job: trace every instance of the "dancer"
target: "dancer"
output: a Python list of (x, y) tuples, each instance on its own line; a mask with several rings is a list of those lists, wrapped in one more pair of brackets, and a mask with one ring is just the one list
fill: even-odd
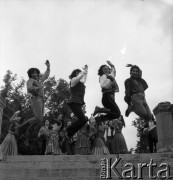
[(125, 95), (124, 99), (127, 104), (128, 104), (128, 107), (125, 113), (125, 114), (127, 118), (132, 111), (134, 112), (140, 117), (145, 120), (145, 123), (148, 123), (151, 119), (152, 121), (152, 115), (149, 107), (146, 100), (145, 95), (145, 91), (148, 87), (147, 83), (146, 82), (142, 77), (142, 73), (141, 69), (138, 66), (129, 64), (128, 63), (127, 67), (131, 67), (130, 72), (131, 77), (125, 80)]
[(89, 138), (90, 129), (90, 125), (87, 123), (78, 131), (77, 136), (77, 140), (75, 146), (75, 154), (86, 155), (92, 154), (91, 153), (91, 144)]
[(108, 149), (106, 145), (104, 137), (105, 129), (106, 128), (103, 122), (99, 122), (95, 127), (96, 127), (96, 132), (94, 141), (93, 146), (91, 153), (91, 154), (96, 155), (103, 155), (110, 154)]
[(62, 153), (61, 148), (60, 150), (59, 139), (59, 130), (60, 130), (62, 125), (61, 121), (57, 121), (53, 120), (52, 126), (52, 130), (49, 131), (49, 134), (46, 135), (48, 135), (47, 137), (48, 141), (47, 139), (47, 144), (45, 154), (48, 155), (61, 155)]
[(41, 143), (41, 155), (44, 155), (45, 153), (47, 141), (47, 138), (49, 134), (49, 132), (52, 127), (50, 125), (49, 120), (46, 120), (44, 124), (45, 125), (41, 127), (38, 134), (38, 138), (40, 139)]
[[(20, 128), (20, 134), (22, 134), (24, 132), (28, 132), (28, 131), (33, 125), (38, 126), (39, 129), (41, 125), (43, 120), (44, 101), (44, 81), (49, 77), (50, 71), (50, 64), (48, 60), (47, 60), (45, 64), (46, 64), (47, 68), (46, 72), (40, 77), (40, 73), (39, 69), (35, 68), (30, 68), (27, 73), (28, 73), (29, 79), (27, 82), (27, 90), (30, 95), (31, 93), (31, 105), (34, 115), (35, 116), (31, 118), (24, 122)], [(26, 129), (27, 127), (27, 131)]]
[(86, 64), (82, 71), (79, 69), (75, 69), (71, 74), (69, 77), (71, 79), (70, 84), (71, 94), (71, 98), (68, 104), (70, 108), (74, 114), (78, 119), (78, 120), (73, 123), (72, 124), (72, 125), (67, 128), (67, 135), (70, 137), (74, 135), (88, 120), (87, 120), (83, 111), (82, 108), (85, 103), (84, 100), (85, 90), (85, 86), (84, 84), (86, 81), (88, 71), (88, 67)]
[(106, 138), (106, 145), (108, 148), (111, 155), (112, 153), (112, 148), (113, 150), (112, 144), (112, 140), (113, 142), (115, 132), (112, 120), (111, 120), (107, 122), (106, 123), (106, 132), (105, 130), (106, 135), (105, 140)]
[(157, 148), (158, 138), (157, 131), (156, 122), (153, 115), (152, 116), (152, 121), (149, 122), (148, 127), (146, 124), (143, 131), (145, 133), (147, 133), (148, 139), (148, 145), (150, 153), (155, 153), (157, 152)]
[(123, 116), (122, 115), (117, 119), (113, 120), (113, 124), (115, 131), (114, 138), (112, 142), (112, 154), (123, 154), (128, 153), (128, 151), (127, 147), (126, 142), (122, 133), (122, 129), (124, 125), (125, 128), (125, 124)]
[(18, 130), (20, 117), (18, 116), (20, 112), (21, 111), (16, 111), (12, 117), (11, 116), (10, 121), (11, 125), (10, 125), (8, 133), (6, 137), (2, 143), (2, 145), (0, 155), (0, 160), (1, 160), (7, 156), (13, 155), (17, 155), (18, 153), (17, 142)]
[(104, 107), (105, 108), (100, 108), (96, 106), (95, 110), (93, 114), (94, 115), (96, 115), (98, 113), (107, 113), (105, 120), (110, 120), (118, 118), (121, 114), (120, 110), (115, 101), (115, 92), (119, 92), (119, 88), (117, 84), (115, 79), (116, 73), (116, 71), (114, 65), (109, 61), (107, 61), (108, 65), (110, 65), (111, 69), (106, 65), (103, 65), (99, 68), (98, 72), (100, 85), (102, 89), (103, 96), (102, 97), (102, 103)]

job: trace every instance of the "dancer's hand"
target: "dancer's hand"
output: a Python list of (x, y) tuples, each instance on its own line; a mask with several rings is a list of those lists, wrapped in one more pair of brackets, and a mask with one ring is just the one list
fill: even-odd
[(49, 60), (46, 60), (46, 61), (45, 65), (48, 66), (50, 66), (50, 64)]
[(126, 67), (132, 67), (134, 65), (131, 64), (127, 64)]
[(85, 65), (82, 69), (84, 70), (87, 75), (88, 72), (88, 65)]
[(112, 67), (114, 67), (114, 66), (108, 59), (107, 63)]

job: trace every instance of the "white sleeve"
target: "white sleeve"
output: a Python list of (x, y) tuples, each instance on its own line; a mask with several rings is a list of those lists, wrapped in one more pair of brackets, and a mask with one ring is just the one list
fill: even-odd
[(111, 86), (110, 85), (111, 82), (109, 78), (108, 80), (105, 74), (101, 76), (100, 79), (100, 84), (101, 88), (103, 88), (107, 89)]
[(87, 73), (87, 71), (82, 71), (84, 72), (80, 72), (77, 77), (72, 78), (71, 81), (71, 87), (73, 87), (84, 77)]

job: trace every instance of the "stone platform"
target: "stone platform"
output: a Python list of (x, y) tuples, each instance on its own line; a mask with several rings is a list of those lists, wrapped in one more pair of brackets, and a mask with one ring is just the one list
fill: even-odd
[[(113, 155), (102, 156), (84, 155), (83, 156), (79, 155), (70, 156), (66, 155), (59, 155), (55, 156), (51, 155), (39, 156), (14, 156), (8, 157), (4, 160), (0, 162), (0, 180), (79, 180), (99, 180), (101, 171), (101, 159), (107, 158), (110, 165), (112, 165), (116, 158), (121, 158), (115, 167), (115, 168), (122, 177), (121, 179), (125, 179), (128, 175), (132, 180), (135, 174), (138, 177), (135, 179), (151, 179), (151, 171), (152, 171), (152, 176), (156, 176), (156, 179), (161, 179), (157, 176), (163, 177), (167, 177), (163, 179), (173, 179), (173, 161), (173, 153), (161, 153), (159, 154), (137, 154)], [(120, 179), (120, 176), (109, 168), (107, 168), (111, 171), (107, 172), (107, 177), (110, 179)], [(141, 166), (145, 166), (145, 162), (147, 167), (141, 168)], [(158, 166), (153, 165), (151, 170), (151, 164), (155, 164)], [(112, 158), (112, 162), (110, 162), (110, 158)], [(125, 174), (125, 170), (129, 171)]]

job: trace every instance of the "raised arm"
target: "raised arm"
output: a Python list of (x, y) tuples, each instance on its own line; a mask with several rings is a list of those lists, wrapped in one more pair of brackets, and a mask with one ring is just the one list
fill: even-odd
[(110, 65), (111, 69), (111, 71), (110, 75), (115, 78), (116, 74), (116, 70), (114, 65), (109, 61), (106, 62)]
[(87, 76), (88, 71), (88, 67), (86, 64), (85, 67), (84, 66), (83, 71), (78, 74), (78, 76), (71, 79), (71, 87), (74, 87), (79, 81), (83, 81), (81, 82), (85, 83)]
[(46, 60), (45, 66), (46, 64), (47, 68), (45, 72), (41, 78), (39, 79), (43, 82), (49, 77), (50, 73), (50, 64), (48, 60)]

